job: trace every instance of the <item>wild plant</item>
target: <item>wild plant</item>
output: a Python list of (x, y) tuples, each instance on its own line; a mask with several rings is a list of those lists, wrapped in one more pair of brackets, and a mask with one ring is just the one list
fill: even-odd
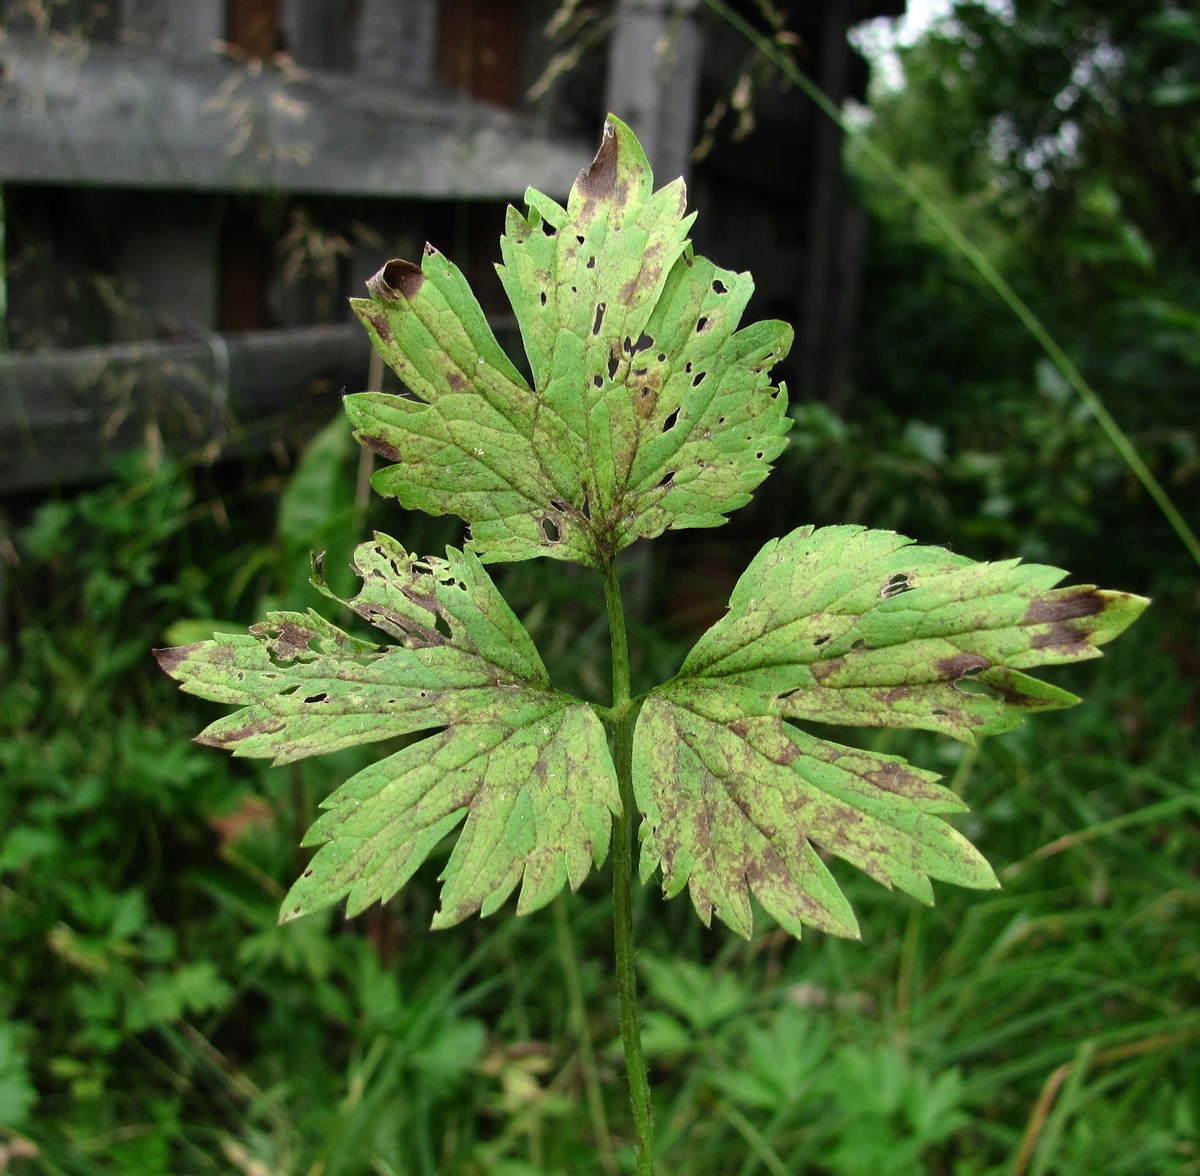
[[(630, 129), (610, 117), (596, 158), (577, 180), (565, 207), (530, 188), (525, 214), (509, 209), (499, 274), (519, 324), (532, 380), (505, 355), (459, 269), (430, 245), (419, 264), (395, 259), (382, 268), (353, 308), (410, 395), (362, 393), (344, 400), (358, 440), (392, 463), (373, 475), (373, 488), (413, 510), (459, 516), (470, 528), (463, 546), (420, 558), (383, 533), (357, 547), (352, 563), (363, 585), (343, 606), (379, 631), (375, 640), (353, 635), (314, 612), (273, 612), (249, 631), (158, 652), (159, 663), (191, 693), (240, 708), (202, 731), (199, 742), (284, 763), (354, 745), (408, 735), (408, 744), (356, 774), (329, 797), (303, 844), (320, 847), (283, 902), (282, 921), (344, 901), (348, 916), (393, 897), (444, 839), (462, 826), (444, 869), (435, 929), (498, 910), (518, 888), (517, 914), (535, 912), (612, 855), (619, 1015), (634, 1113), (638, 1173), (654, 1171), (650, 1092), (639, 1032), (631, 906), (635, 819), (643, 884), (657, 874), (668, 899), (687, 888), (699, 917), (751, 936), (754, 900), (784, 931), (858, 936), (858, 924), (827, 863), (836, 857), (930, 904), (933, 879), (981, 889), (998, 885), (990, 865), (945, 818), (966, 806), (932, 774), (896, 756), (844, 745), (810, 732), (810, 726), (921, 728), (967, 742), (1020, 725), (1027, 713), (1069, 706), (1079, 699), (1025, 671), (1090, 658), (1143, 611), (1145, 599), (1089, 586), (1059, 587), (1062, 570), (1010, 560), (991, 564), (863, 526), (800, 527), (764, 546), (735, 584), (726, 614), (699, 638), (672, 679), (634, 695), (617, 557), (634, 542), (680, 528), (715, 527), (748, 502), (787, 442), (787, 397), (769, 376), (793, 340), (782, 321), (738, 326), (753, 289), (751, 276), (721, 269), (691, 250), (682, 180), (655, 191), (646, 157)], [(611, 635), (611, 696), (603, 702), (556, 690), (530, 635), (494, 585), (486, 565), (541, 557), (577, 564), (597, 574)], [(313, 582), (336, 601), (316, 556)]]

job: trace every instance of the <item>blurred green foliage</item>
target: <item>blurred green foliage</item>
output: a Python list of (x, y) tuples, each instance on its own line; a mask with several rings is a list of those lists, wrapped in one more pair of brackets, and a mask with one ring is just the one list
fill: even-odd
[[(480, 921), (431, 936), (437, 861), (381, 912), (350, 927), (331, 915), (275, 926), (277, 907), (317, 800), (355, 767), (351, 755), (274, 771), (189, 744), (213, 710), (181, 696), (150, 660), (149, 648), (247, 623), (273, 602), (327, 607), (307, 586), (309, 550), (330, 548), (329, 569), (372, 522), (357, 503), (358, 456), (337, 424), (315, 441), (285, 484), (261, 471), (212, 472), (131, 458), (110, 485), (40, 508), (15, 536), (14, 631), (0, 665), (0, 1170), (75, 1176), (187, 1173), (535, 1176), (629, 1171), (632, 1159), (609, 960), (607, 880), (594, 878), (568, 903), (527, 920)], [(894, 527), (979, 557), (1019, 551), (1157, 598), (1155, 606), (1103, 661), (1055, 678), (1088, 694), (1085, 707), (989, 741), (979, 753), (895, 732), (875, 737), (878, 748), (936, 764), (973, 805), (964, 827), (996, 865), (1006, 889), (985, 897), (940, 887), (935, 910), (906, 905), (849, 871), (839, 876), (863, 922), (863, 945), (810, 935), (797, 945), (762, 921), (750, 944), (700, 927), (685, 905), (639, 895), (647, 1047), (656, 1078), (664, 1176), (780, 1174), (1180, 1176), (1200, 1171), (1200, 767), (1195, 752), (1200, 710), (1199, 598), (1195, 571), (1105, 443), (988, 293), (899, 200), (862, 174), (858, 184), (873, 215), (853, 406), (844, 419), (808, 403), (761, 514)], [(1200, 473), (1196, 390), (1200, 353), (1200, 260), (1196, 235), (1200, 22), (1185, 6), (1019, 0), (1008, 25), (977, 6), (906, 54), (909, 89), (877, 103), (875, 134), (989, 252), (1077, 359), (1194, 523)], [(513, 568), (503, 588), (568, 690), (592, 694), (608, 678), (603, 617), (563, 569)], [(687, 640), (685, 623), (668, 633), (641, 628), (637, 651), (647, 679), (662, 679)], [(414, 516), (401, 524), (410, 547), (432, 551), (456, 537)], [(1076, 84), (1078, 64), (1111, 42), (1123, 66)], [(662, 569), (633, 565), (630, 597), (656, 592)], [(1044, 152), (1069, 117), (1079, 123), (1074, 153)], [(719, 579), (719, 550), (692, 584)], [(1081, 90), (1064, 111), (1055, 100), (1071, 84)]]
[[(1200, 249), (1194, 229), (1200, 206), (1200, 20), (1182, 8), (1136, 2), (1061, 4), (1053, 0), (1020, 0), (1008, 15), (968, 2), (902, 55), (907, 86), (875, 95), (870, 135), (930, 197), (947, 211), (1014, 286), (1086, 376), (1193, 526), (1200, 527), (1200, 426), (1196, 411), (1196, 379), (1200, 364)], [(816, 459), (817, 511), (851, 519), (880, 507), (900, 527), (977, 554), (1010, 551), (1059, 563), (1086, 577), (1126, 574), (1125, 588), (1148, 587), (1170, 568), (1187, 577), (1195, 571), (1122, 462), (1023, 328), (905, 197), (879, 177), (851, 148), (851, 165), (871, 218), (861, 328), (855, 347), (856, 400), (837, 443), (865, 475), (848, 490), (838, 490), (853, 474), (830, 475), (840, 456), (826, 447)], [(874, 449), (883, 456), (875, 470), (853, 456)]]

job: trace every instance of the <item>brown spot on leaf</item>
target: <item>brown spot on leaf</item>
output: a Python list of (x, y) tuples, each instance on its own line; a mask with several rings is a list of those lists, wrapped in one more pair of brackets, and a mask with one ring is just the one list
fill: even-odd
[[(652, 289), (657, 283), (661, 274), (661, 267), (648, 265), (644, 262), (637, 276), (624, 283), (619, 293), (619, 298), (622, 304), (628, 306), (633, 305), (639, 292), (648, 289)], [(652, 339), (649, 345), (653, 345)]]
[(370, 435), (364, 432), (356, 432), (355, 437), (360, 443), (392, 462), (399, 462), (404, 459), (401, 451), (379, 437)]
[(402, 298), (410, 300), (418, 294), (424, 281), (424, 274), (418, 265), (402, 259), (393, 259), (365, 283), (372, 297), (385, 302), (394, 302)]
[(953, 656), (937, 660), (934, 665), (940, 676), (954, 682), (965, 674), (979, 671), (988, 668), (990, 663), (980, 655), (964, 652)]
[(654, 413), (657, 403), (657, 389), (647, 384), (638, 388), (633, 396), (633, 405), (638, 418), (643, 421), (648, 420)]
[(845, 664), (845, 655), (814, 662), (809, 668), (815, 680), (819, 683), (843, 669)]
[(1086, 632), (1064, 622), (1053, 624), (1044, 632), (1034, 635), (1031, 641), (1031, 648), (1040, 650), (1057, 648), (1062, 649), (1083, 647), (1087, 645)]
[(1059, 622), (1098, 614), (1104, 610), (1105, 602), (1100, 592), (1092, 587), (1074, 588), (1030, 601), (1023, 622), (1028, 625)]
[(455, 369), (450, 369), (447, 373), (447, 381), (451, 389), (456, 392), (462, 392), (468, 388), (468, 383), (461, 373)]
[[(782, 859), (776, 850), (768, 844), (758, 858), (743, 858), (740, 864), (742, 868), (741, 872), (747, 885), (757, 893), (765, 889), (786, 889), (792, 882), (791, 875)], [(772, 829), (768, 835), (774, 835)]]
[(380, 311), (365, 311), (362, 316), (383, 342), (390, 344), (394, 344), (394, 338), (385, 314)]
[(784, 766), (789, 766), (795, 762), (802, 754), (800, 749), (790, 738), (781, 742), (778, 754), (772, 756), (774, 760)]
[(280, 660), (292, 660), (300, 653), (307, 651), (314, 635), (314, 631), (289, 621), (282, 624), (279, 630), (279, 635), (273, 643), (273, 654)]
[(897, 794), (903, 793), (908, 779), (908, 773), (904, 772), (898, 765), (889, 765), (885, 767), (878, 768), (862, 773), (862, 778), (881, 790)]
[(284, 729), (285, 723), (282, 718), (271, 716), (226, 733), (222, 737), (198, 735), (195, 741), (205, 746), (222, 747), (229, 747), (255, 736), (274, 733)]
[(999, 698), (1006, 704), (1016, 706), (1027, 706), (1036, 701), (1027, 692), (1020, 689), (1001, 676), (997, 676), (992, 680), (985, 682), (973, 683), (973, 692)]

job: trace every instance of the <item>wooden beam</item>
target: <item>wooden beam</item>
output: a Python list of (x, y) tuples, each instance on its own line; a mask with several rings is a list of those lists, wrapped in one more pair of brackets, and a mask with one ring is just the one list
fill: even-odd
[(125, 47), (11, 36), (0, 43), (0, 182), (251, 192), (471, 199), (519, 197), (530, 182), (555, 197), (565, 196), (595, 142), (565, 142), (535, 134), (530, 119), (460, 96), (381, 83), (267, 63), (247, 66), (216, 55), (177, 60)]
[(117, 454), (148, 442), (179, 454), (211, 446), (212, 455), (298, 440), (339, 409), (341, 392), (365, 388), (370, 344), (359, 324), (225, 335), (214, 334), (203, 340), (151, 343), (0, 356), (0, 494), (69, 486), (102, 478)]

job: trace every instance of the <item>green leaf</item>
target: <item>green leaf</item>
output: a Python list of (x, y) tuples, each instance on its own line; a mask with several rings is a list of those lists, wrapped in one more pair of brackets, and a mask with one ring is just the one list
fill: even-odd
[(750, 1027), (745, 1033), (744, 1048), (727, 1063), (708, 1072), (707, 1079), (733, 1101), (744, 1106), (770, 1111), (778, 1111), (800, 1102), (830, 1069), (830, 1029), (826, 1018), (815, 1016), (792, 1005), (785, 1005), (776, 1011), (767, 1025)]
[(772, 718), (738, 719), (705, 711), (703, 695), (695, 699), (683, 686), (655, 692), (642, 708), (634, 741), (634, 793), (643, 815), (641, 873), (645, 882), (657, 867), (663, 869), (664, 893), (671, 898), (686, 886), (706, 926), (714, 913), (734, 930), (748, 937), (752, 929), (750, 890), (781, 926), (796, 936), (805, 924), (852, 938), (859, 934), (856, 919), (814, 846), (843, 857), (883, 882), (931, 902), (928, 875), (970, 886), (995, 885), (990, 868), (955, 831), (931, 817), (964, 808), (952, 793), (935, 785), (933, 775), (912, 769), (896, 758), (874, 755), (810, 738)]
[(187, 1013), (201, 1013), (220, 1006), (227, 1002), (232, 992), (230, 985), (220, 977), (215, 964), (209, 960), (184, 965), (174, 971), (156, 971), (149, 976), (141, 990), (129, 994), (125, 1018), (126, 1027), (132, 1032), (140, 1032), (152, 1026), (164, 1025), (182, 1019)]
[(704, 1035), (743, 1012), (751, 1005), (751, 997), (738, 978), (727, 972), (717, 972), (692, 961), (639, 953), (638, 966), (645, 980), (648, 992), (652, 997), (682, 1017), (696, 1034)]
[(400, 644), (373, 644), (352, 637), (316, 614), (275, 613), (245, 636), (234, 635), (158, 653), (160, 663), (192, 693), (243, 708), (206, 728), (199, 741), (282, 763), (356, 744), (436, 728), (443, 728), (358, 773), (328, 799), (305, 844), (325, 844), (284, 901), (285, 920), (347, 898), (350, 915), (391, 896), (407, 881), (441, 839), (465, 819), (464, 830), (443, 874), (442, 906), (433, 925), (448, 926), (475, 911), (493, 912), (521, 882), (520, 913), (547, 903), (567, 881), (574, 889), (607, 851), (611, 813), (621, 812), (615, 776), (603, 729), (591, 707), (554, 690), (532, 642), (473, 554), (449, 549), (446, 560), (417, 560), (387, 536), (378, 535), (354, 554), (363, 589), (345, 605)]
[(23, 1045), (24, 1027), (18, 1023), (5, 1020), (0, 1022), (0, 1123), (14, 1131), (24, 1126), (37, 1099), (38, 1093), (31, 1079), (28, 1052)]
[(937, 548), (918, 547), (897, 534), (853, 527), (803, 528), (767, 545), (736, 584), (727, 615), (699, 640), (673, 681), (649, 693), (634, 732), (634, 790), (642, 814), (642, 879), (661, 868), (668, 897), (687, 887), (706, 924), (713, 913), (744, 936), (751, 933), (750, 892), (793, 935), (805, 924), (843, 935), (857, 935), (857, 922), (816, 849), (847, 860), (881, 882), (931, 903), (930, 877), (978, 888), (997, 885), (989, 866), (963, 838), (938, 818), (966, 807), (931, 775), (896, 758), (820, 740), (783, 722), (797, 719), (848, 725), (916, 727), (945, 732), (967, 742), (1018, 725), (1027, 711), (1070, 705), (1078, 699), (1019, 671), (1091, 657), (1141, 613), (1146, 600), (1085, 586), (1056, 589), (1061, 570), (1009, 561), (982, 565)]
[(431, 1041), (411, 1053), (410, 1063), (421, 1075), (426, 1082), (441, 1084), (449, 1083), (469, 1073), (478, 1061), (485, 1043), (486, 1033), (483, 1023), (475, 1019), (447, 1018), (436, 1025)]
[(770, 384), (769, 369), (787, 353), (793, 333), (785, 323), (767, 322), (736, 329), (754, 287), (750, 276), (723, 270), (691, 253), (682, 180), (654, 192), (651, 172), (636, 137), (617, 119), (609, 118), (598, 156), (573, 186), (566, 209), (530, 188), (527, 216), (510, 208), (499, 273), (516, 315), (533, 376), (532, 388), (501, 350), (461, 272), (429, 245), (420, 264), (392, 260), (368, 285), (372, 298), (353, 302), (381, 354), (410, 388), (414, 398), (368, 392), (345, 399), (358, 439), (396, 463), (374, 475), (375, 489), (431, 514), (455, 513), (472, 525), (470, 545), (485, 561), (517, 560), (546, 555), (599, 568), (631, 542), (673, 528), (719, 526), (728, 512), (745, 504), (786, 442), (786, 397)]

